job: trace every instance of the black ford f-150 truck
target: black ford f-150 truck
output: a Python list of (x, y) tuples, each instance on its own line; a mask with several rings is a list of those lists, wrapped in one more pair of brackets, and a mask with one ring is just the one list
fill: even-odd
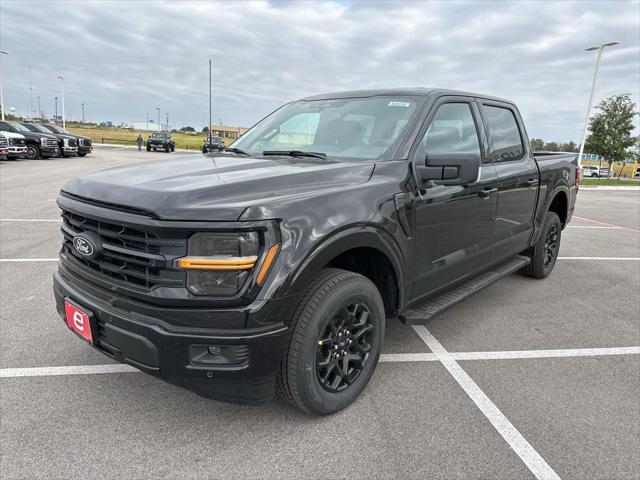
[(292, 404), (315, 415), (329, 414), (348, 406), (365, 388), (377, 364), (383, 343), (386, 318), (398, 317), (407, 323), (420, 323), (506, 274), (519, 271), (536, 278), (546, 278), (556, 263), (562, 230), (572, 217), (578, 186), (576, 154), (533, 154), (517, 106), (506, 100), (456, 91), (431, 89), (399, 89), (346, 92), (312, 97), (289, 103), (258, 123), (226, 150), (209, 156), (184, 155), (171, 162), (158, 161), (121, 166), (83, 175), (68, 182), (59, 195), (64, 239), (54, 283), (57, 308), (66, 325), (107, 356), (213, 399), (256, 404), (268, 401), (275, 391)]

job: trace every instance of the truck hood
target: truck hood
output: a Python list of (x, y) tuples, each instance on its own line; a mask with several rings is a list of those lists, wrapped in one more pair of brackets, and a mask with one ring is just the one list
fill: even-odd
[(62, 188), (64, 192), (96, 202), (116, 205), (120, 207), (146, 211), (151, 216), (162, 219), (206, 221), (236, 221), (246, 208), (276, 201), (291, 200), (296, 196), (333, 188), (339, 188), (368, 181), (373, 171), (374, 163), (332, 162), (321, 159), (280, 157), (266, 158), (257, 158), (232, 155), (210, 156), (187, 154), (165, 159), (109, 168), (82, 175), (71, 180)]

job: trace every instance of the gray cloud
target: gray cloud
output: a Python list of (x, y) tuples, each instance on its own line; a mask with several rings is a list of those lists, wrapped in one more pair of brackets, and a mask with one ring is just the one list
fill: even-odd
[(95, 121), (144, 120), (146, 111), (155, 119), (155, 106), (171, 114), (171, 124), (200, 126), (207, 122), (207, 59), (214, 58), (214, 118), (229, 124), (250, 125), (284, 102), (319, 92), (378, 87), (425, 86), (456, 88), (510, 98), (519, 104), (531, 136), (560, 140), (579, 140), (595, 57), (583, 48), (613, 39), (623, 43), (604, 54), (596, 101), (623, 91), (640, 98), (640, 5), (637, 1), (437, 2), (116, 2), (31, 2), (3, 1), (0, 5), (1, 45), (11, 54), (3, 58), (2, 72), (7, 106), (14, 106), (24, 113), (29, 109), (28, 65), (32, 66), (34, 108), (39, 94), (43, 111), (53, 113), (53, 97), (59, 94), (57, 75), (64, 74), (67, 113), (78, 119), (83, 101), (89, 118)]

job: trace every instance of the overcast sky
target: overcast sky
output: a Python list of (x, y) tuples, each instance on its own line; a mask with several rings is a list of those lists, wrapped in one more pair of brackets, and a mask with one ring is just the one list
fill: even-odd
[(514, 99), (523, 113), (530, 136), (554, 140), (580, 140), (596, 53), (583, 51), (585, 47), (614, 40), (622, 43), (604, 52), (595, 102), (613, 94), (630, 92), (637, 103), (640, 95), (640, 5), (639, 1), (435, 2), (361, 2), (357, 1), (295, 2), (239, 2), (66, 1), (28, 2), (0, 0), (1, 49), (10, 53), (2, 56), (2, 78), (7, 107), (15, 107), (22, 115), (29, 110), (29, 69), (31, 65), (34, 110), (40, 95), (41, 109), (51, 116), (54, 108), (54, 96), (60, 94), (58, 75), (64, 75), (67, 118), (79, 119), (84, 101), (87, 120), (145, 121), (147, 111), (155, 119), (156, 106), (169, 113), (172, 126), (191, 125), (200, 128), (208, 122), (208, 58), (213, 58), (214, 123), (250, 126), (280, 104), (315, 93), (366, 88), (416, 86), (456, 88)]

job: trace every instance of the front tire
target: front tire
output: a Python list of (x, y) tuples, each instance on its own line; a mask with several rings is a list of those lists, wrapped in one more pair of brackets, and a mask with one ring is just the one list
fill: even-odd
[(34, 145), (28, 145), (27, 148), (26, 158), (31, 160), (40, 158), (40, 148)]
[(549, 211), (546, 215), (542, 230), (531, 255), (531, 261), (522, 271), (525, 275), (540, 279), (546, 278), (550, 274), (554, 267), (557, 259), (560, 246), (562, 228), (562, 224), (558, 215), (554, 212)]
[(323, 270), (319, 275), (306, 289), (289, 325), (289, 336), (283, 351), (280, 368), (276, 380), (276, 390), (281, 397), (291, 404), (310, 414), (325, 415), (334, 413), (350, 405), (366, 387), (376, 367), (383, 344), (385, 323), (385, 310), (381, 296), (375, 285), (365, 277), (356, 273), (332, 268)]

